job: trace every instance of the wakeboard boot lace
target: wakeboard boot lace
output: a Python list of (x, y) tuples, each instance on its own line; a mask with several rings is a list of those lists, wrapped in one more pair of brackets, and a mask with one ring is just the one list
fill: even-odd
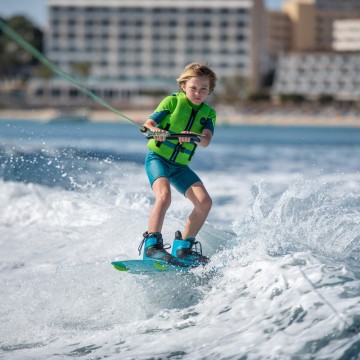
[(160, 250), (164, 250), (164, 251), (171, 248), (171, 245), (169, 244), (163, 244), (163, 241), (161, 233), (157, 232), (149, 233), (148, 232), (147, 230), (143, 235), (143, 238), (138, 248), (139, 256), (141, 253), (141, 251), (145, 243), (146, 239), (153, 236), (157, 239), (157, 243), (154, 245), (153, 245), (156, 249)]

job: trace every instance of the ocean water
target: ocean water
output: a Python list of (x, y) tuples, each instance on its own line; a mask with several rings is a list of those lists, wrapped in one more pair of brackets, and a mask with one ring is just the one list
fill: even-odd
[[(113, 259), (140, 259), (137, 250), (153, 199), (143, 167), (146, 150), (145, 140), (136, 127), (119, 123), (48, 123), (2, 120), (0, 124), (0, 359), (250, 359), (360, 359), (360, 128), (335, 128), (218, 126), (212, 143), (207, 149), (199, 148), (192, 166), (200, 175), (213, 199), (213, 208), (199, 236), (205, 254), (211, 256), (210, 266), (185, 274), (160, 274), (152, 276), (136, 276), (116, 271), (110, 264)], [(175, 230), (182, 229), (191, 207), (182, 196), (174, 192), (163, 230), (165, 240), (171, 243)], [(223, 265), (215, 274), (211, 267)]]

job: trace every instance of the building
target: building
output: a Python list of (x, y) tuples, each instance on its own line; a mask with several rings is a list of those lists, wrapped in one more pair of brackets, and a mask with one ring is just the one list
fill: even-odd
[(358, 101), (360, 98), (360, 58), (359, 54), (339, 53), (293, 53), (282, 56), (279, 60), (276, 78), (273, 89), (274, 94), (297, 94), (309, 99), (317, 99), (322, 96), (329, 96), (335, 99), (349, 101)]
[(333, 25), (335, 20), (350, 19), (356, 19), (360, 18), (360, 2), (356, 0), (293, 0), (284, 4), (284, 12), (288, 14), (291, 20), (292, 26), (292, 42), (291, 51), (303, 52), (304, 51), (331, 51), (333, 39)]
[(352, 20), (335, 20), (333, 24), (333, 30), (332, 47), (334, 51), (355, 51), (360, 52), (360, 19)]
[[(188, 63), (196, 61), (205, 61), (215, 70), (220, 79), (237, 76), (245, 77), (253, 90), (259, 87), (264, 58), (263, 27), (264, 8), (261, 0), (155, 0), (151, 1), (145, 0), (130, 1), (126, 0), (47, 0), (48, 5), (49, 23), (46, 33), (45, 54), (65, 71), (74, 74), (74, 70), (86, 62), (88, 74), (83, 77), (84, 84), (100, 96), (111, 102), (131, 102), (143, 94), (160, 91), (173, 91), (177, 89), (176, 78)], [(57, 103), (64, 101), (72, 103), (83, 102), (83, 96), (69, 84), (60, 79), (45, 80), (37, 79), (30, 84), (29, 91), (33, 103), (40, 102)]]
[[(282, 23), (273, 21), (269, 22), (273, 30), (269, 34), (268, 45), (281, 50), (277, 53), (273, 51), (269, 51), (276, 64), (276, 71), (272, 94), (299, 94), (311, 99), (318, 98), (324, 95), (329, 95), (336, 99), (343, 100), (356, 101), (360, 99), (360, 82), (357, 74), (360, 70), (360, 48), (359, 44), (360, 29), (359, 25), (360, 11), (360, 0), (291, 0), (285, 4), (280, 14), (270, 12), (269, 17), (274, 19), (283, 18)], [(286, 33), (290, 35), (290, 40), (286, 37)]]
[(280, 54), (290, 51), (292, 46), (292, 34), (291, 21), (289, 15), (282, 11), (272, 11), (267, 13), (267, 35), (268, 51), (270, 56), (276, 57)]

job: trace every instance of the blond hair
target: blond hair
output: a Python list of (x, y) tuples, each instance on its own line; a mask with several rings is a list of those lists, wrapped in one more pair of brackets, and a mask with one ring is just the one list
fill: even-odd
[(177, 80), (178, 83), (180, 87), (181, 90), (184, 85), (185, 85), (187, 81), (194, 77), (200, 77), (205, 76), (209, 78), (209, 94), (213, 91), (216, 85), (217, 78), (216, 75), (209, 67), (206, 63), (191, 63), (185, 67), (184, 71)]

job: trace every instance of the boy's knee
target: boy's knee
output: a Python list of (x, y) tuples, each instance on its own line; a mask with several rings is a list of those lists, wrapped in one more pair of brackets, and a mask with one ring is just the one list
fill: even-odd
[(206, 205), (206, 207), (210, 210), (212, 206), (212, 198), (209, 196), (208, 196), (205, 201)]
[(165, 190), (163, 191), (162, 191), (156, 195), (156, 200), (162, 204), (164, 206), (165, 206), (169, 207), (171, 203), (171, 192), (166, 190)]
[(212, 198), (210, 196), (206, 196), (199, 204), (201, 210), (206, 212), (210, 211), (210, 210), (212, 206)]

